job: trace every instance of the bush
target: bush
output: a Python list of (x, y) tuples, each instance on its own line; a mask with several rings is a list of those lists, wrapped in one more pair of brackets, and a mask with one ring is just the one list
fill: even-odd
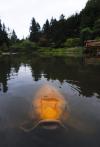
[(1, 51), (4, 52), (8, 52), (9, 51), (8, 47), (6, 43), (3, 43), (3, 44), (0, 48)]
[(100, 41), (100, 36), (99, 36), (95, 38), (95, 40)]
[(37, 50), (38, 47), (37, 47), (36, 43), (34, 43), (28, 40), (23, 41), (20, 45), (20, 47), (24, 50), (25, 48), (25, 51), (33, 50)]
[(80, 39), (78, 38), (69, 38), (69, 40), (68, 38), (64, 44), (65, 47), (75, 47), (80, 46)]
[(44, 47), (48, 47), (48, 40), (45, 38), (40, 38), (39, 42), (39, 46)]
[(11, 51), (14, 52), (29, 52), (36, 51), (38, 48), (37, 44), (32, 42), (28, 40), (24, 40), (22, 41), (21, 41), (17, 43), (12, 46), (11, 47)]

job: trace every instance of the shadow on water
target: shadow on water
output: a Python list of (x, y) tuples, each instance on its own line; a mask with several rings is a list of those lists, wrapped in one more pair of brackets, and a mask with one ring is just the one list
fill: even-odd
[[(99, 137), (100, 135), (100, 101), (100, 64), (88, 64), (84, 58), (79, 58), (57, 57), (53, 57), (25, 56), (17, 55), (15, 56), (6, 56), (0, 57), (0, 147), (28, 147), (26, 146), (45, 147), (67, 147), (65, 146), (72, 147), (99, 147), (100, 145)], [(33, 129), (32, 129), (36, 123), (35, 113), (33, 116), (33, 109), (32, 104), (35, 99), (37, 90), (43, 86), (43, 85), (48, 83), (52, 86), (56, 87), (62, 94), (65, 100), (69, 105), (69, 116), (67, 120), (65, 114), (61, 115), (65, 118), (62, 125), (58, 123), (53, 124), (51, 123), (40, 123)], [(48, 112), (47, 116), (44, 111), (41, 118), (45, 117), (47, 120), (48, 116), (52, 119), (59, 117), (56, 112), (46, 105), (52, 105), (50, 100), (50, 104), (46, 104), (45, 108)], [(53, 102), (52, 107), (56, 104), (53, 98)], [(22, 124), (25, 125), (22, 130)], [(52, 129), (46, 129), (49, 127)], [(25, 131), (25, 127), (28, 131)], [(49, 114), (50, 110), (52, 113)]]

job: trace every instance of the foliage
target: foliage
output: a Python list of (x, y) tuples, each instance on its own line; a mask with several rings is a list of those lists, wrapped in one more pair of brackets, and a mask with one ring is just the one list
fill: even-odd
[(100, 16), (100, 0), (88, 0), (88, 1), (85, 8), (81, 11), (80, 16), (81, 14), (81, 28), (88, 27), (92, 28), (93, 27), (95, 22)]
[(63, 42), (64, 42), (66, 37), (65, 30), (65, 25), (66, 21), (63, 15), (62, 16), (61, 14), (60, 19), (59, 21), (56, 21), (56, 19), (52, 19), (51, 22), (51, 32), (52, 34), (51, 39), (51, 43), (54, 43), (55, 45), (55, 47), (61, 47)]
[(47, 38), (49, 41), (50, 37), (50, 24), (48, 18), (43, 26), (42, 31), (44, 38)]
[(68, 38), (73, 37), (79, 37), (80, 31), (80, 15), (76, 13), (76, 14), (69, 17), (66, 21), (66, 35)]
[(83, 48), (81, 47), (72, 47), (70, 48), (62, 48), (64, 49), (60, 48), (42, 48), (37, 51), (42, 55), (49, 56), (64, 56), (69, 57), (67, 56), (76, 57), (81, 57), (83, 52)]
[(1, 23), (1, 19), (0, 21), (0, 46), (3, 46), (1, 45), (6, 44), (8, 46), (9, 45), (9, 41), (8, 36), (5, 25)]
[(48, 39), (45, 37), (41, 37), (38, 43), (40, 45), (38, 46), (44, 47), (48, 47), (49, 45)]
[(14, 30), (13, 30), (11, 34), (11, 36), (10, 40), (11, 44), (13, 44), (17, 42), (17, 36)]
[(88, 27), (83, 29), (82, 28), (80, 35), (81, 42), (84, 46), (84, 41), (89, 40), (93, 39), (92, 38), (92, 33), (93, 33), (91, 29)]
[(24, 40), (19, 42), (18, 42), (11, 46), (10, 51), (13, 52), (29, 52), (36, 51), (38, 49), (38, 45), (37, 47), (36, 43), (34, 43), (28, 40)]
[(86, 40), (93, 39), (100, 37), (100, 0), (88, 0), (88, 1), (84, 9), (79, 13), (74, 14), (69, 17), (66, 19), (64, 15), (62, 14), (58, 20), (52, 17), (52, 18), (49, 22), (48, 18), (41, 29), (39, 22), (36, 21), (34, 17), (32, 18), (30, 28), (30, 33), (28, 39), (19, 41), (17, 36), (14, 30), (13, 31), (9, 33), (7, 30), (7, 29), (4, 24), (1, 23), (1, 19), (0, 22), (0, 50), (5, 51), (3, 52), (7, 51), (22, 52), (30, 52), (38, 50), (39, 47), (37, 46), (44, 47), (56, 48), (67, 47), (73, 47), (81, 45), (84, 45), (84, 41)]
[(64, 44), (65, 47), (73, 47), (80, 46), (80, 38), (69, 38), (69, 40), (68, 38)]
[(100, 41), (100, 37), (96, 37), (95, 40)]
[(94, 25), (93, 32), (94, 30), (94, 37), (100, 37), (100, 19), (96, 20), (96, 21)]
[(8, 52), (9, 51), (8, 47), (6, 43), (3, 43), (1, 47), (0, 48), (1, 51), (4, 52)]
[[(63, 14), (61, 15), (59, 20), (58, 21), (55, 19), (53, 17), (49, 23), (48, 18), (46, 21), (44, 25), (43, 26), (42, 30), (40, 31), (41, 30), (36, 28), (38, 28), (35, 19), (32, 20), (31, 30), (29, 39), (34, 42), (39, 42), (39, 45), (44, 46), (62, 47), (64, 42), (65, 42), (66, 38), (73, 37), (79, 37), (79, 16), (76, 12), (76, 14), (71, 16), (71, 17), (66, 20), (64, 15)], [(33, 39), (36, 37), (37, 35), (38, 37), (37, 41)], [(34, 38), (32, 38), (33, 36)]]
[(38, 42), (40, 34), (40, 27), (39, 23), (36, 22), (35, 19), (36, 18), (32, 18), (32, 20), (30, 28), (30, 33), (29, 40), (34, 42)]

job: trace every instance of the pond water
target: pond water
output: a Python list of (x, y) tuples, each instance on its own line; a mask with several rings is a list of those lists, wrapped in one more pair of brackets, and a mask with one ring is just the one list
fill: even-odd
[[(34, 55), (35, 56), (28, 56), (14, 55), (12, 56), (4, 56), (0, 57), (0, 147), (41, 147), (57, 147), (91, 147), (100, 147), (100, 87), (100, 64), (88, 64), (84, 58), (60, 57), (42, 57)], [(32, 103), (38, 90), (46, 84), (55, 87), (63, 96), (68, 106), (68, 112), (69, 114), (67, 119), (63, 122), (63, 126), (60, 126), (54, 129), (47, 129), (39, 125), (34, 129), (35, 120), (32, 115), (33, 108)], [(22, 129), (23, 124), (25, 124), (24, 128), (28, 130)]]

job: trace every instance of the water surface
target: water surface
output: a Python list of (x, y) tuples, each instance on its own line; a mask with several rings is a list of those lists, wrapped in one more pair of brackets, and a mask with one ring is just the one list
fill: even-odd
[[(49, 147), (53, 146), (64, 147), (68, 146), (71, 147), (85, 146), (94, 147), (100, 147), (100, 138), (99, 140), (100, 134), (100, 64), (88, 64), (84, 58), (54, 57), (25, 56), (15, 55), (13, 56), (4, 56), (0, 57), (0, 147), (29, 147), (33, 146), (37, 147), (44, 146)], [(21, 124), (25, 123), (29, 124), (29, 128), (33, 127), (34, 123), (32, 112), (32, 102), (36, 94), (40, 87), (46, 84), (48, 84), (58, 89), (68, 104), (69, 110), (69, 115), (68, 119), (63, 122), (65, 127), (65, 128), (62, 127), (52, 130), (43, 129), (41, 126), (39, 126), (28, 132), (24, 132), (21, 128)]]

